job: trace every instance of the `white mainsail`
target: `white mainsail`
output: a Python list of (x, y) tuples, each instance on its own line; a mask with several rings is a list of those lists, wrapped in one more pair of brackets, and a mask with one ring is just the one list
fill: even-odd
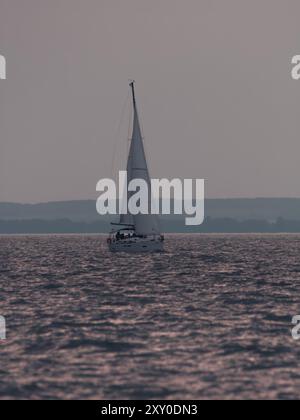
[[(130, 148), (127, 165), (128, 184), (132, 179), (141, 179), (145, 180), (148, 186), (149, 194), (149, 198), (148, 203), (149, 207), (147, 216), (143, 214), (133, 215), (128, 214), (120, 216), (120, 225), (133, 225), (137, 234), (142, 235), (160, 234), (158, 218), (156, 215), (151, 215), (151, 183), (143, 142), (140, 125), (136, 102), (134, 86), (134, 81), (130, 84), (132, 91), (134, 115), (133, 122), (133, 130)], [(128, 197), (129, 200), (130, 195)]]

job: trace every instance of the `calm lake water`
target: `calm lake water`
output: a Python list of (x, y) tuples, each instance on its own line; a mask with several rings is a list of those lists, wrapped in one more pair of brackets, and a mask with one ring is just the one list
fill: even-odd
[(165, 253), (145, 256), (112, 255), (106, 250), (105, 236), (62, 236), (0, 237), (0, 314), (7, 318), (7, 341), (0, 341), (0, 398), (45, 398), (136, 399), (300, 398), (300, 343), (291, 338), (291, 318), (300, 312), (300, 236), (294, 235), (224, 235), (178, 236), (167, 236)]

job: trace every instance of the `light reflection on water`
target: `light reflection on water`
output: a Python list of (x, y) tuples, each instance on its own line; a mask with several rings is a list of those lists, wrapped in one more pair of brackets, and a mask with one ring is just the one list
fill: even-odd
[(299, 283), (300, 263), (300, 236), (226, 235), (180, 236), (173, 235), (166, 239), (166, 253), (151, 255), (112, 255), (107, 250), (104, 236), (64, 236), (0, 237), (0, 314), (7, 318), (7, 342), (0, 342), (0, 398), (87, 398), (128, 399), (281, 398), (298, 398), (300, 391), (300, 343), (291, 340), (291, 316), (300, 313)]

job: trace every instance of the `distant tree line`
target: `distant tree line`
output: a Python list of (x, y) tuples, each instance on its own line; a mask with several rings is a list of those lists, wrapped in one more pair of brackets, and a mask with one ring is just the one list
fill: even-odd
[[(163, 220), (162, 225), (162, 231), (168, 233), (300, 233), (300, 220), (286, 220), (282, 218), (278, 218), (275, 222), (271, 222), (264, 220), (250, 220), (240, 221), (229, 218), (221, 218), (215, 219), (208, 217), (202, 225), (197, 227), (186, 227), (183, 222), (171, 220)], [(20, 220), (0, 221), (0, 234), (85, 234), (108, 233), (110, 229), (109, 224), (103, 221), (89, 222), (77, 222), (66, 219), (53, 220), (47, 220), (34, 219), (30, 220)]]

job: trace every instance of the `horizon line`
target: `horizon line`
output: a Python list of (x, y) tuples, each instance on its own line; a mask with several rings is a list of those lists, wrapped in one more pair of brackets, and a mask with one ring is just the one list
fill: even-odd
[[(75, 199), (55, 200), (39, 201), (33, 202), (11, 201), (0, 201), (0, 205), (30, 205), (34, 206), (35, 205), (53, 204), (58, 203), (75, 203), (93, 201), (96, 203), (97, 199), (89, 198), (83, 199)], [(294, 196), (289, 197), (285, 196), (263, 196), (249, 197), (243, 196), (245, 197), (209, 197), (205, 198), (205, 201), (220, 200), (218, 201), (227, 200), (282, 200), (300, 200), (300, 197)], [(166, 199), (165, 197), (161, 199)], [(173, 198), (170, 199), (173, 200)], [(180, 199), (174, 199), (179, 200)]]

